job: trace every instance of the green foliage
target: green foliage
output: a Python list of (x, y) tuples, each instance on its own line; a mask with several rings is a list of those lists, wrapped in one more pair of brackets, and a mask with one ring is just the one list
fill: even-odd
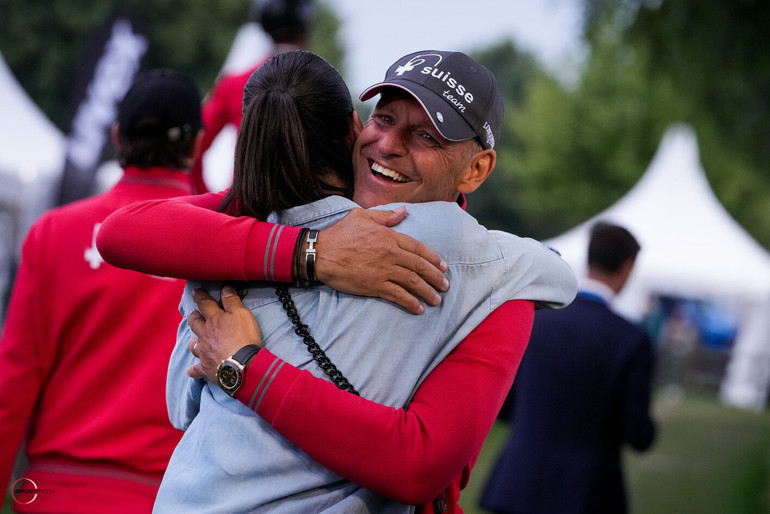
[(655, 121), (655, 100), (644, 78), (645, 58), (613, 43), (618, 36), (608, 26), (593, 45), (593, 55), (577, 87), (569, 92), (547, 77), (541, 76), (532, 84), (530, 102), (514, 125), (526, 143), (517, 155), (526, 186), (523, 198), (527, 212), (534, 216), (556, 216), (566, 224), (565, 229), (594, 215), (614, 202), (630, 189), (646, 169), (665, 127)]
[(770, 3), (760, 0), (746, 0), (727, 2), (716, 0), (667, 0), (657, 9), (641, 9), (628, 31), (626, 41), (635, 48), (643, 48), (656, 59), (650, 61), (650, 74), (656, 82), (667, 80), (673, 85), (681, 119), (690, 122), (698, 133), (703, 165), (717, 196), (737, 221), (765, 246), (770, 246), (770, 219), (767, 200), (770, 195), (770, 143), (770, 54), (762, 50), (770, 46)]
[[(78, 76), (78, 71), (96, 31), (113, 12), (119, 10), (137, 16), (150, 42), (143, 63), (146, 68), (169, 67), (179, 70), (194, 79), (204, 94), (211, 88), (240, 27), (250, 20), (251, 0), (219, 0), (214, 3), (207, 0), (70, 0), (53, 2), (41, 0), (0, 0), (0, 18), (5, 20), (0, 36), (0, 52), (26, 91), (59, 128), (65, 131), (72, 107), (71, 98)], [(342, 47), (335, 37), (340, 24), (333, 12), (323, 5), (319, 5), (317, 24), (309, 47), (340, 69), (343, 55)]]
[(217, 74), (238, 29), (248, 18), (250, 2), (246, 0), (219, 0), (214, 4), (206, 0), (73, 0), (51, 2), (42, 0), (0, 0), (0, 17), (5, 21), (0, 36), (0, 51), (17, 78), (30, 95), (55, 124), (64, 130), (68, 119), (72, 92), (78, 77), (78, 69), (95, 31), (115, 8), (133, 12), (143, 20), (150, 44), (145, 59), (145, 67), (173, 67), (192, 77), (203, 91), (208, 90)]
[[(483, 55), (478, 58), (496, 72), (501, 84), (517, 85), (506, 90), (507, 103), (505, 135), (498, 150), (498, 164), (489, 182), (469, 199), (469, 211), (487, 225), (541, 238), (551, 237), (596, 214), (614, 202), (630, 189), (647, 167), (665, 128), (665, 124), (657, 119), (654, 100), (645, 76), (646, 56), (617, 44), (620, 35), (609, 25), (597, 33), (592, 56), (576, 88), (569, 89), (535, 66), (512, 66), (495, 68)], [(487, 195), (480, 208), (476, 207), (477, 195)], [(526, 59), (509, 50), (509, 60)]]
[(584, 0), (584, 37), (592, 52), (575, 86), (565, 87), (537, 66), (522, 65), (529, 57), (504, 44), (486, 53), (473, 55), (495, 72), (507, 99), (505, 136), (498, 147), (498, 167), (485, 185), (470, 197), (468, 210), (487, 225), (541, 238), (550, 237), (600, 212), (627, 192), (647, 168), (666, 128), (674, 122), (689, 122), (697, 132), (703, 165), (715, 194), (736, 220), (764, 246), (770, 246), (770, 211), (767, 207), (770, 183), (770, 53), (759, 50), (770, 46), (770, 3), (759, 0), (728, 2), (717, 0)]
[(344, 52), (342, 44), (338, 37), (341, 21), (329, 7), (323, 2), (317, 3), (317, 16), (309, 44), (309, 50), (322, 57), (338, 70), (343, 77), (345, 76), (344, 61)]
[(496, 147), (497, 163), (494, 171), (488, 180), (475, 192), (468, 196), (468, 211), (487, 227), (521, 233), (526, 231), (525, 216), (519, 207), (518, 196), (518, 188), (515, 162), (512, 156), (513, 149), (520, 144), (518, 136), (510, 122), (518, 117), (517, 113), (526, 102), (528, 85), (539, 68), (531, 55), (519, 51), (511, 41), (505, 41), (493, 47), (473, 53), (472, 56), (492, 71), (495, 75), (506, 102), (505, 109), (505, 123), (502, 136)]

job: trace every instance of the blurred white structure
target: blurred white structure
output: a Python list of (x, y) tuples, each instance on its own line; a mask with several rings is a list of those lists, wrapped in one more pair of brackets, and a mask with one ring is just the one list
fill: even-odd
[[(21, 243), (31, 224), (50, 206), (63, 169), (66, 146), (66, 138), (40, 110), (20, 85), (0, 54), (0, 142), (0, 231), (0, 298), (8, 293), (14, 271), (14, 264), (19, 255)], [(4, 319), (4, 305), (0, 303), (0, 326)]]
[(653, 295), (668, 295), (687, 298), (724, 299), (742, 306), (743, 317), (721, 390), (723, 400), (728, 404), (759, 409), (765, 405), (770, 381), (770, 256), (727, 212), (713, 193), (700, 162), (697, 139), (692, 127), (680, 124), (670, 127), (647, 171), (630, 192), (603, 212), (571, 230), (546, 242), (559, 250), (579, 276), (584, 276), (590, 226), (601, 220), (625, 226), (639, 241), (642, 248), (634, 271), (626, 288), (616, 300), (616, 309), (632, 319), (641, 319)]

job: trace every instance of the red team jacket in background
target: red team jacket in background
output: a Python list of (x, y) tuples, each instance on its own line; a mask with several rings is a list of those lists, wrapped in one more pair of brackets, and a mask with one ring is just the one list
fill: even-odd
[(29, 489), (33, 482), (41, 492), (27, 505), (17, 502), (14, 507), (72, 512), (149, 512), (172, 451), (182, 434), (169, 423), (164, 396), (167, 366), (180, 318), (178, 306), (185, 281), (158, 277), (113, 267), (102, 260), (94, 242), (101, 223), (114, 210), (135, 201), (189, 194), (192, 186), (188, 174), (163, 168), (141, 170), (129, 168), (116, 186), (108, 192), (45, 213), (31, 228), (23, 246), (21, 261), (0, 346), (0, 483), (7, 485), (19, 444), (28, 428), (27, 451), (31, 467), (19, 485)]

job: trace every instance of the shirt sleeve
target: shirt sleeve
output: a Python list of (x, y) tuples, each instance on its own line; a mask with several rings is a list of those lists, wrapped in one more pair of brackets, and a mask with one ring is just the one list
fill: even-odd
[(259, 352), (247, 371), (244, 384), (235, 396), (268, 422), (279, 432), (329, 469), (362, 486), (400, 502), (413, 505), (426, 505), (462, 474), (466, 475), (475, 460), (509, 390), (529, 339), (534, 313), (533, 302), (517, 300), (507, 302), (494, 311), (440, 363), (421, 385), (406, 409), (398, 409), (381, 405), (338, 389), (331, 383), (291, 366), (264, 349)]
[(641, 334), (637, 345), (630, 358), (626, 376), (624, 381), (623, 424), (624, 440), (633, 448), (638, 451), (645, 451), (651, 447), (656, 437), (656, 426), (650, 411), (651, 401), (651, 388), (654, 363), (654, 354), (651, 342), (646, 334)]
[(196, 280), (264, 280), (284, 282), (292, 282), (292, 260), (294, 248), (301, 228), (262, 222), (250, 217), (234, 217), (217, 211), (224, 196), (223, 192), (137, 202), (117, 210), (102, 223), (97, 238), (97, 247), (104, 260), (115, 266), (155, 275)]
[(23, 245), (22, 256), (8, 310), (7, 317), (0, 341), (0, 441), (0, 484), (3, 488), (8, 484), (13, 465), (29, 419), (46, 376), (52, 365), (53, 350), (47, 352), (52, 355), (45, 360), (40, 353), (42, 335), (39, 330), (41, 326), (37, 307), (41, 289), (38, 282), (44, 275), (39, 268), (35, 241), (40, 233), (34, 225)]

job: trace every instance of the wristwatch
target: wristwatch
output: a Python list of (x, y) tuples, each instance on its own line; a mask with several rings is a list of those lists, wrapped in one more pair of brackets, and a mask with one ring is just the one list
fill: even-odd
[(249, 359), (257, 353), (261, 348), (256, 345), (252, 344), (243, 347), (233, 355), (223, 360), (219, 365), (217, 369), (217, 379), (220, 387), (231, 396), (234, 396), (243, 383), (244, 368)]

